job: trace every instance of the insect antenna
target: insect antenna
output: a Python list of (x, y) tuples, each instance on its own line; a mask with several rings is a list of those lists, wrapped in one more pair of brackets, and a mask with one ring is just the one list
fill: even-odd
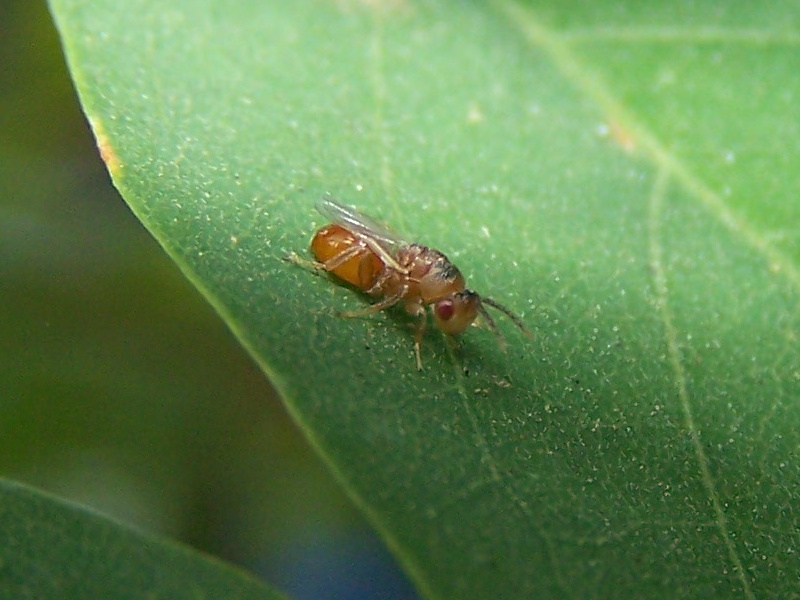
[[(500, 303), (490, 298), (485, 297), (481, 297), (481, 302), (501, 312), (507, 316), (527, 337), (531, 338), (532, 336), (531, 332), (527, 329), (522, 321), (517, 315)], [(496, 332), (496, 335), (500, 335), (493, 320), (488, 314), (488, 311), (481, 305), (479, 308), (480, 313), (486, 320), (492, 330)]]
[(493, 318), (482, 304), (477, 305), (479, 313), (497, 339), (499, 345), (502, 351), (506, 353), (507, 346), (504, 337), (497, 327), (496, 323)]

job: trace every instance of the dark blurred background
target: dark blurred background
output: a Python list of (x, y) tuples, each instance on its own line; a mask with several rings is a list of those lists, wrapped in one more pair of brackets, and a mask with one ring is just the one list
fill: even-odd
[(414, 598), (410, 587), (389, 556), (299, 434), (264, 377), (208, 305), (183, 277), (128, 209), (111, 184), (80, 108), (66, 69), (54, 26), (44, 1), (0, 0), (0, 413), (0, 476), (31, 484), (90, 506), (147, 531), (169, 536), (253, 570), (299, 600), (326, 599)]

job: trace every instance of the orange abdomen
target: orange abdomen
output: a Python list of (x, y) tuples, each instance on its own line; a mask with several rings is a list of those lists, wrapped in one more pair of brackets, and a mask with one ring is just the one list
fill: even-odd
[[(363, 291), (368, 290), (374, 283), (385, 266), (380, 258), (368, 248), (365, 249), (329, 271), (335, 276)], [(330, 224), (317, 231), (311, 242), (311, 249), (318, 262), (325, 263), (339, 256), (358, 243), (358, 239), (348, 230), (336, 224)]]

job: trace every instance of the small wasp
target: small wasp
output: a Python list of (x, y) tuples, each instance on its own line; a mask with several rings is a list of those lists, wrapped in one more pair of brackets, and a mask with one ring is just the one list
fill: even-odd
[(343, 317), (360, 317), (380, 311), (402, 302), (407, 313), (419, 319), (415, 334), (415, 349), (417, 368), (422, 371), (420, 347), (425, 328), (425, 307), (430, 305), (436, 326), (449, 335), (456, 335), (464, 331), (480, 314), (497, 338), (501, 348), (505, 349), (505, 342), (494, 321), (484, 306), (489, 306), (503, 313), (526, 335), (531, 335), (519, 317), (495, 300), (482, 296), (466, 287), (464, 278), (458, 269), (443, 253), (420, 244), (402, 241), (383, 226), (352, 208), (343, 205), (325, 195), (316, 205), (318, 211), (333, 222), (318, 230), (309, 245), (317, 261), (305, 261), (293, 253), (285, 258), (294, 263), (326, 271), (370, 296), (382, 298), (364, 309), (337, 313)]

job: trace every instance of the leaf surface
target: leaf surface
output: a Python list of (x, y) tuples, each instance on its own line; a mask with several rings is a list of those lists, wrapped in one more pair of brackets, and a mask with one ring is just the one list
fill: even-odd
[(217, 561), (180, 546), (151, 538), (91, 512), (7, 481), (0, 483), (0, 526), (5, 540), (0, 547), (0, 597), (18, 600), (50, 598), (71, 599), (100, 598), (109, 599), (179, 599), (221, 598), (241, 600), (279, 600), (284, 597), (267, 589), (249, 576)]
[[(799, 565), (793, 505), (798, 501), (798, 291), (798, 106), (797, 4), (739, 6), (714, 3), (627, 3), (340, 1), (123, 3), (52, 0), (73, 75), (115, 183), (136, 214), (210, 301), (280, 389), (294, 417), (430, 598), (724, 598), (797, 597)], [(363, 296), (281, 260), (290, 251), (305, 253), (309, 237), (323, 221), (312, 206), (325, 191), (451, 257), (475, 288), (519, 312), (534, 334), (532, 342), (501, 321), (510, 350), (504, 355), (486, 329), (468, 330), (455, 345), (430, 330), (423, 345), (424, 372), (416, 372), (408, 321), (396, 311), (358, 319), (338, 319), (334, 312), (364, 306)]]

